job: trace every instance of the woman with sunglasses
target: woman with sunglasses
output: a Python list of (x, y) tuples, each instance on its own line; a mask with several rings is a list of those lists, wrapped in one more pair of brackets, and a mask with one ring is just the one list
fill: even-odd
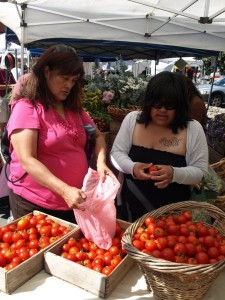
[(19, 89), (19, 93), (13, 101), (11, 115), (7, 127), (11, 145), (11, 155), (10, 172), (8, 185), (10, 189), (9, 194), (11, 210), (14, 218), (19, 218), (35, 209), (71, 222), (75, 222), (73, 209), (85, 210), (83, 204), (86, 196), (81, 189), (84, 178), (88, 170), (88, 162), (85, 151), (85, 146), (87, 138), (85, 133), (84, 124), (95, 126), (96, 140), (95, 151), (97, 170), (104, 182), (106, 174), (115, 177), (106, 164), (106, 147), (104, 138), (93, 122), (89, 115), (82, 108), (81, 101), (84, 70), (82, 61), (73, 48), (63, 45), (57, 45), (51, 47), (38, 59), (31, 72)]
[(118, 171), (120, 180), (123, 184), (119, 194), (117, 195), (118, 217), (133, 222), (147, 212), (167, 204), (188, 200), (191, 198), (191, 187), (199, 183), (204, 175), (208, 170), (208, 150), (207, 143), (204, 131), (201, 125), (198, 121), (189, 119), (188, 115), (189, 111), (189, 106), (187, 86), (184, 77), (178, 74), (165, 71), (158, 74), (151, 78), (148, 84), (141, 106), (141, 110), (129, 113), (125, 118), (115, 139), (111, 152), (111, 160), (113, 164)]

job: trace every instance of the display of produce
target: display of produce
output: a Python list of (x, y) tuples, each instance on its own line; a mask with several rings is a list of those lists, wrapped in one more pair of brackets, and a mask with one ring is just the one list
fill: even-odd
[(215, 263), (225, 258), (225, 238), (214, 228), (212, 228), (200, 221), (194, 222), (192, 219), (191, 211), (185, 210), (177, 215), (170, 214), (162, 217), (156, 220), (151, 216), (146, 217), (143, 225), (137, 228), (132, 242), (133, 246), (144, 253), (160, 258), (174, 262), (192, 264), (206, 264)]
[[(205, 202), (189, 201), (185, 201), (166, 205), (146, 214), (137, 220), (127, 228), (122, 238), (122, 245), (126, 250), (128, 255), (136, 261), (144, 276), (147, 284), (147, 288), (152, 291), (156, 299), (171, 300), (187, 300), (191, 299), (200, 300), (210, 287), (225, 267), (225, 226), (225, 213), (214, 205)], [(204, 215), (204, 222), (200, 220)]]
[(133, 266), (134, 260), (127, 256), (121, 245), (121, 240), (123, 233), (130, 224), (130, 223), (117, 219), (115, 235), (112, 240), (112, 246), (107, 250), (100, 248), (95, 244), (85, 238), (80, 228), (60, 240), (45, 252), (45, 268), (46, 272), (51, 274), (56, 277), (71, 283), (88, 291), (102, 298), (107, 298), (117, 285), (124, 277), (131, 267)]
[(31, 213), (26, 215), (19, 219), (13, 221), (0, 228), (0, 290), (6, 293), (10, 294), (29, 279), (44, 268), (44, 252), (55, 243), (77, 229), (77, 225), (63, 220), (50, 215), (47, 215), (35, 210)]
[(40, 213), (36, 215), (30, 214), (23, 217), (13, 224), (8, 224), (0, 228), (0, 266), (9, 270), (14, 268), (24, 261), (28, 259), (60, 238), (71, 231), (65, 225), (61, 225), (50, 218), (47, 218), (47, 215)]
[(122, 249), (121, 240), (123, 234), (123, 230), (121, 226), (116, 222), (116, 230), (115, 235), (112, 240), (112, 246), (107, 250), (98, 247), (95, 243), (90, 241), (83, 236), (77, 239), (73, 237), (69, 238), (67, 242), (62, 245), (61, 251), (60, 255), (65, 258), (72, 261), (84, 266), (88, 268), (101, 273), (105, 275), (109, 275), (113, 271), (126, 255), (126, 251), (123, 247)]

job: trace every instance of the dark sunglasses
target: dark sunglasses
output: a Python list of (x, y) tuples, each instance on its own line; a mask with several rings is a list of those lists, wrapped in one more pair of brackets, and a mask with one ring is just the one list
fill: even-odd
[(154, 103), (153, 103), (152, 107), (156, 109), (161, 109), (163, 107), (167, 110), (175, 110), (176, 108), (176, 107), (175, 103), (166, 103), (160, 102), (156, 102)]
[(71, 52), (76, 54), (76, 51), (73, 47), (62, 44), (61, 44), (57, 46), (56, 47), (53, 52), (54, 53), (67, 52)]

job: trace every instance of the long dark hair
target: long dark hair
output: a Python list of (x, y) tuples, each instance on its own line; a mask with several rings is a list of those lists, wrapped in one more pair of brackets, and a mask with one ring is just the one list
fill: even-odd
[(166, 71), (162, 71), (164, 72), (159, 73), (151, 78), (147, 86), (145, 94), (141, 103), (141, 113), (137, 120), (138, 123), (145, 124), (146, 127), (151, 120), (151, 116), (150, 112), (155, 102), (161, 101), (164, 103), (173, 103), (175, 106), (175, 117), (171, 125), (172, 131), (176, 134), (179, 128), (181, 129), (186, 128), (189, 120), (188, 115), (188, 107), (189, 103), (188, 99), (187, 84), (185, 84), (185, 79), (181, 76), (179, 74)]
[(34, 105), (37, 101), (40, 103), (47, 109), (54, 106), (54, 99), (48, 87), (45, 76), (45, 67), (48, 66), (50, 71), (54, 70), (63, 75), (78, 75), (79, 77), (66, 99), (63, 103), (65, 107), (72, 111), (76, 112), (81, 110), (81, 101), (84, 72), (83, 63), (82, 59), (78, 56), (73, 48), (63, 44), (58, 45), (52, 46), (46, 50), (44, 54), (40, 56), (37, 60), (23, 87), (21, 88), (20, 93), (21, 94), (16, 97), (19, 98), (23, 97), (28, 98)]

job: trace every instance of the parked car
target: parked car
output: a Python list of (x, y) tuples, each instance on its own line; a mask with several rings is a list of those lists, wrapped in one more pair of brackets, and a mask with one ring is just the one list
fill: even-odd
[[(225, 104), (225, 77), (221, 77), (220, 79), (216, 80), (213, 84), (212, 92), (211, 95), (209, 103), (210, 105), (220, 107)], [(211, 84), (199, 84), (201, 85), (196, 85), (196, 86), (200, 92), (206, 102), (208, 102), (209, 95), (211, 88)]]

